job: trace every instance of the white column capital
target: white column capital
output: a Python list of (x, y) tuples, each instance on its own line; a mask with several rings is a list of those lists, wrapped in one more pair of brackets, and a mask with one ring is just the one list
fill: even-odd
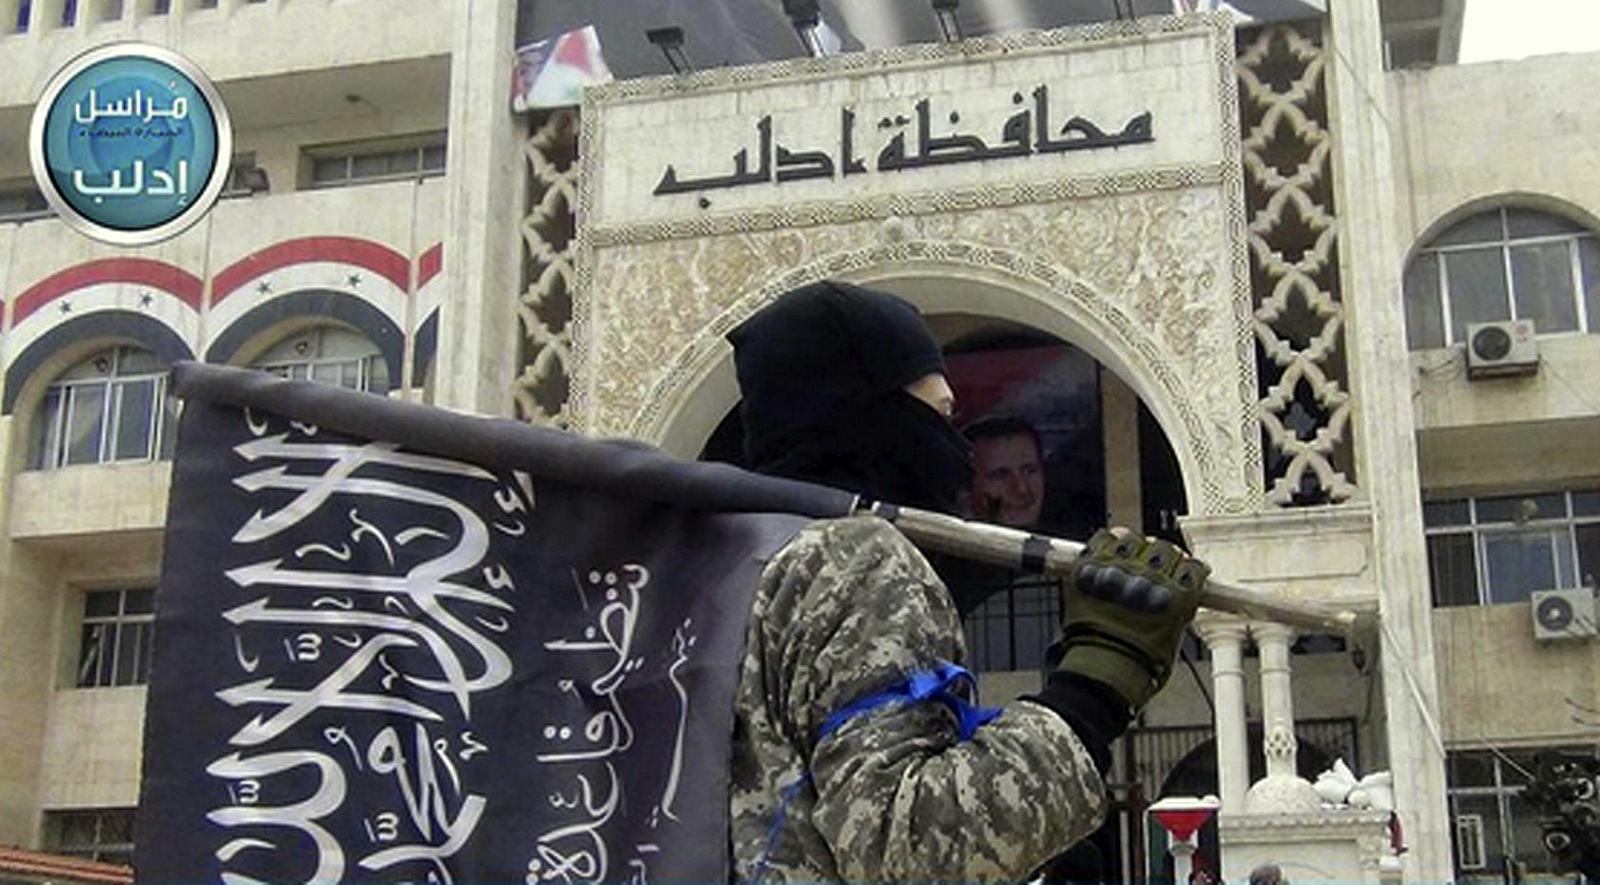
[(1294, 627), (1273, 621), (1251, 621), (1249, 627), (1250, 631), (1259, 645), (1279, 645), (1286, 647), (1293, 644), (1298, 635)]
[(1249, 623), (1237, 616), (1207, 609), (1200, 611), (1194, 619), (1193, 626), (1197, 633), (1209, 648), (1214, 648), (1225, 643), (1235, 643), (1242, 644), (1249, 634)]

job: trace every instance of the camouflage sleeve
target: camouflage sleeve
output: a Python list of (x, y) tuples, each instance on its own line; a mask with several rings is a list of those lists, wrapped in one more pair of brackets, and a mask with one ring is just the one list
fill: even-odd
[(838, 875), (845, 880), (1020, 879), (1097, 827), (1104, 814), (1103, 784), (1087, 751), (1066, 724), (1050, 709), (1016, 700), (970, 740), (960, 741), (954, 717), (936, 701), (885, 706), (857, 716), (812, 746), (826, 718), (846, 704), (902, 681), (908, 673), (965, 657), (960, 624), (948, 594), (922, 556), (893, 528), (877, 518), (861, 517), (813, 525), (776, 557), (763, 578), (777, 583), (772, 601), (789, 612), (763, 627), (767, 671), (791, 735), (808, 745), (813, 788), (810, 821), (831, 851)]

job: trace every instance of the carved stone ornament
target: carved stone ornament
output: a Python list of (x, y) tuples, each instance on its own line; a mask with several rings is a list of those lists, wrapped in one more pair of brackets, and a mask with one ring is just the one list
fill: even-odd
[[(1263, 469), (1257, 404), (1256, 357), (1241, 168), (1236, 151), (1219, 149), (1213, 162), (1046, 177), (1034, 181), (906, 189), (907, 176), (888, 180), (898, 191), (795, 202), (778, 199), (757, 208), (583, 224), (578, 231), (569, 413), (575, 426), (591, 434), (663, 439), (684, 406), (687, 391), (727, 365), (726, 332), (778, 295), (804, 283), (830, 278), (884, 281), (898, 276), (985, 280), (1035, 309), (1045, 309), (1083, 337), (1073, 340), (1124, 375), (1162, 422), (1180, 461), (1195, 513), (1250, 513), (1260, 508)], [(914, 67), (965, 69), (1005, 63), (1018, 50), (1106, 48), (1132, 54), (1145, 42), (1180, 35), (1202, 46), (1219, 145), (1237, 145), (1239, 120), (1231, 19), (1218, 13), (1136, 20), (965, 43), (955, 48), (922, 46), (614, 84), (585, 94), (580, 153), (593, 165), (608, 161), (601, 123), (613, 104), (792, 78), (847, 78)], [(579, 218), (589, 218), (595, 186), (586, 174), (580, 192)]]

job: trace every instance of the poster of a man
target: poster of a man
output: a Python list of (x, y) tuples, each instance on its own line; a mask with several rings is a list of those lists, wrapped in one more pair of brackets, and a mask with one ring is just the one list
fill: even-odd
[(1034, 528), (1038, 526), (1045, 495), (1045, 482), (1043, 456), (1038, 433), (1027, 420), (1019, 417), (984, 418), (969, 425), (963, 432), (973, 445), (974, 477), (968, 497), (968, 510), (974, 518), (1018, 528)]

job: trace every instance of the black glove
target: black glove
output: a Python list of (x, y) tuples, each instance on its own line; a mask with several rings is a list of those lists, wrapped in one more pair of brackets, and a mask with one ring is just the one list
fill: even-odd
[(1133, 711), (1141, 708), (1164, 685), (1171, 672), (1181, 639), (1197, 608), (1210, 569), (1168, 542), (1145, 538), (1124, 529), (1102, 529), (1092, 537), (1063, 586), (1063, 628), (1065, 653), (1057, 669), (1093, 679), (1115, 691)]

